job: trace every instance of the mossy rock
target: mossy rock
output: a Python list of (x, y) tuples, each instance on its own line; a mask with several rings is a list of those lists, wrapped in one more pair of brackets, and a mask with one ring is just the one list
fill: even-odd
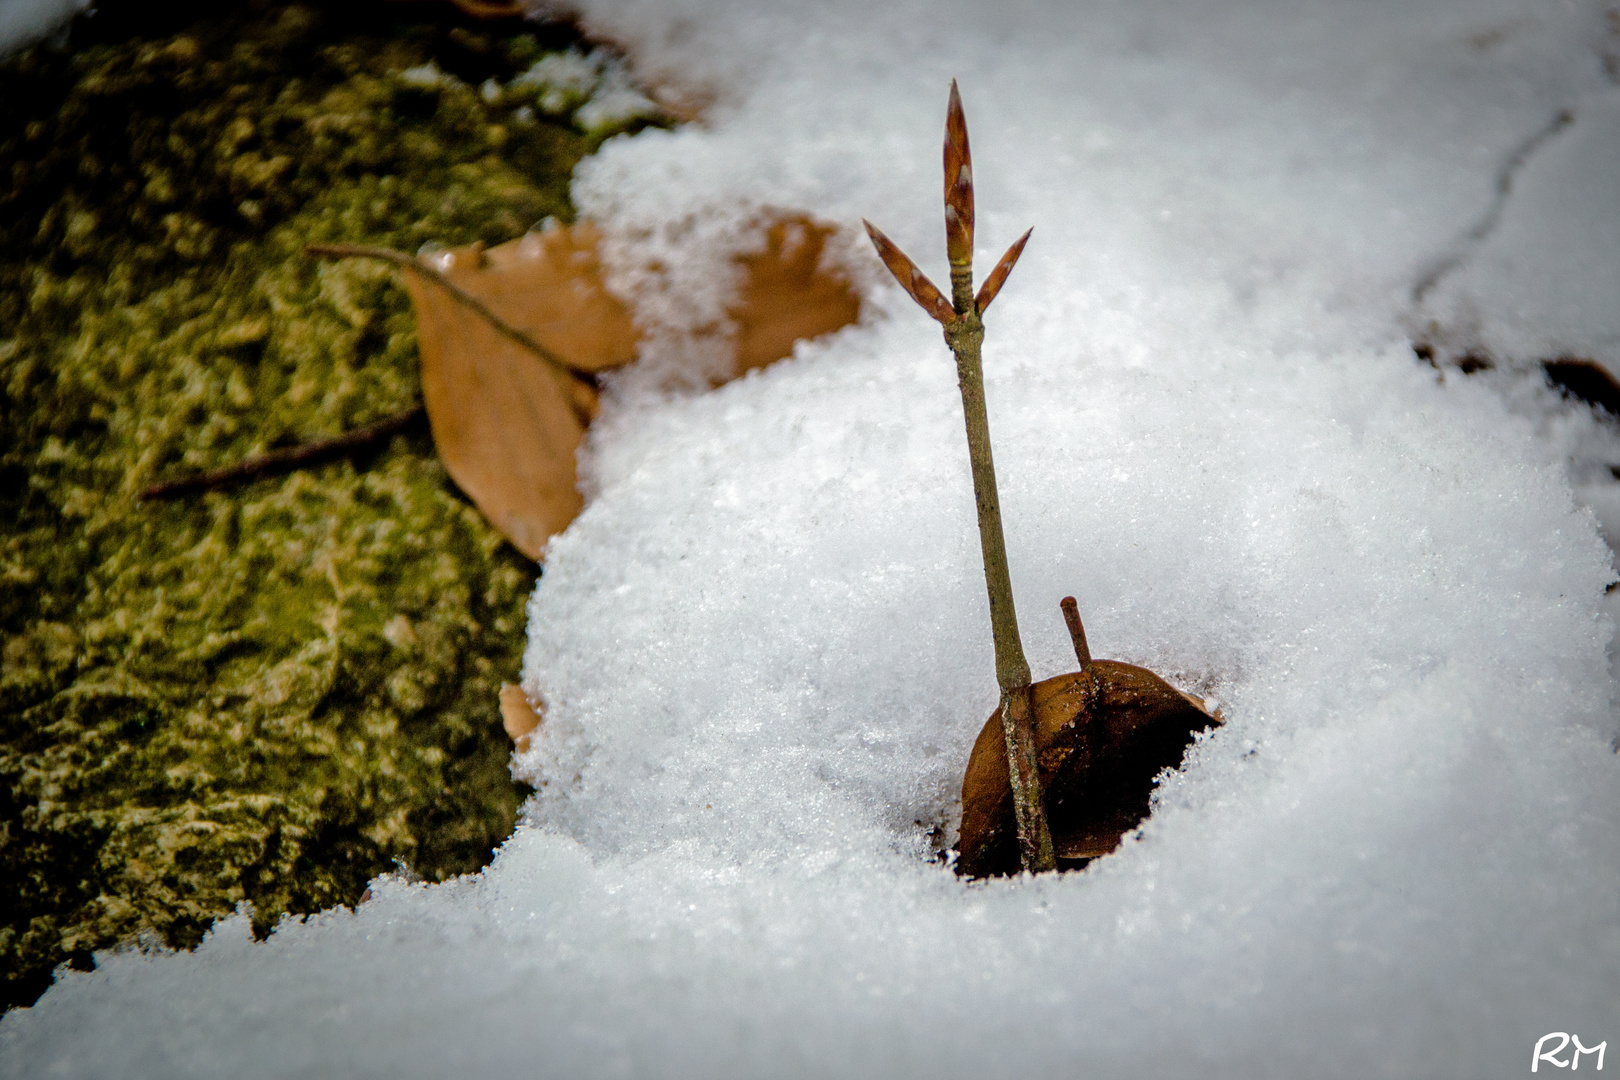
[(319, 264), (302, 254), (309, 242), (366, 242), (415, 251), (424, 243), (504, 242), (546, 216), (572, 219), (566, 185), (575, 164), (612, 131), (584, 132), (566, 111), (547, 115), (501, 89), (545, 52), (577, 44), (571, 28), (461, 23), (421, 4), (365, 3), (172, 8), (102, 2), (63, 45), (33, 49), (0, 65), (0, 383), (0, 899), (0, 993), (7, 1005), (33, 1001), (60, 963), (88, 964), (94, 951), (137, 941), (193, 946), (215, 918), (249, 901), (260, 933), (284, 916), (357, 901), (370, 878), (399, 864), (430, 880), (479, 869), (512, 827), (519, 801), (497, 712), (497, 686), (518, 674), (525, 599), (538, 570), (503, 542), (449, 482), (424, 431), (402, 434), (367, 456), (182, 499), (141, 502), (137, 492), (158, 479), (218, 467), (279, 446), (338, 433), (412, 407), (419, 395), (414, 328), (407, 299), (387, 269), (364, 263)]

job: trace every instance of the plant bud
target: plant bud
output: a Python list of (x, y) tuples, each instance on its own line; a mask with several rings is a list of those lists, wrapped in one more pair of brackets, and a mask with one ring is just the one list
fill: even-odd
[(950, 302), (905, 253), (871, 223), (863, 218), (863, 223), (880, 257), (902, 287), (928, 314), (945, 326), (955, 321), (956, 314)]
[(953, 78), (950, 92), (944, 148), (944, 192), (947, 248), (948, 258), (953, 265), (971, 265), (974, 233), (974, 199), (970, 149), (964, 112), (956, 83)]
[(989, 276), (982, 285), (975, 300), (976, 309), (982, 314), (988, 307), (1000, 290), (1013, 268), (1032, 233), (1033, 229), (1030, 229), (1006, 251)]

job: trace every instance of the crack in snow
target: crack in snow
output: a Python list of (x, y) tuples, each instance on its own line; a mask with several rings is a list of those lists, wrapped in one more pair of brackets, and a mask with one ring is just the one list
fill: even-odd
[(1462, 266), (1494, 231), (1499, 224), (1518, 173), (1534, 154), (1559, 133), (1571, 125), (1575, 118), (1573, 109), (1565, 108), (1560, 110), (1544, 125), (1519, 144), (1499, 168), (1496, 175), (1495, 192), (1490, 204), (1480, 218), (1457, 239), (1450, 252), (1436, 261), (1415, 283), (1411, 295), (1414, 306), (1420, 305), (1431, 291), (1450, 274)]

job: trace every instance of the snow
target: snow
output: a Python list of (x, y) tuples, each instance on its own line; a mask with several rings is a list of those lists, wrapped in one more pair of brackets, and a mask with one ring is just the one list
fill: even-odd
[[(548, 716), (515, 770), (540, 786), (521, 827), (485, 874), (433, 888), (385, 878), (361, 908), (286, 923), (263, 944), (235, 917), (191, 954), (120, 952), (0, 1022), (3, 1075), (427, 1076), (489, 1068), (550, 1076), (1517, 1076), (1545, 1032), (1620, 1036), (1620, 843), (1610, 643), (1613, 570), (1597, 517), (1615, 518), (1616, 435), (1545, 389), (1529, 365), (1556, 349), (1620, 363), (1614, 238), (1620, 94), (1601, 61), (1611, 44), (1598, 6), (1510, 0), (893, 6), (589, 0), (584, 21), (673, 96), (711, 102), (705, 123), (614, 140), (577, 175), (575, 198), (612, 236), (616, 280), (655, 332), (641, 364), (614, 381), (582, 461), (590, 505), (553, 547), (532, 603), (524, 682)], [(1022, 632), (1037, 678), (1073, 667), (1057, 599), (1077, 594), (1095, 654), (1144, 664), (1219, 702), (1228, 721), (1162, 782), (1154, 816), (1116, 855), (1065, 876), (965, 885), (933, 858), (929, 830), (950, 820), (967, 750), (996, 693), (954, 369), (937, 331), (852, 237), (866, 215), (943, 280), (939, 156), (946, 85), (959, 78), (973, 138), (981, 273), (1030, 224), (1036, 235), (987, 320), (987, 393)], [(688, 389), (716, 358), (715, 326), (749, 219), (778, 206), (852, 227), (843, 258), (870, 301), (861, 323), (714, 393)], [(1432, 330), (1492, 351), (1502, 367), (1473, 378), (1416, 362), (1409, 335)]]
[(76, 14), (91, 7), (91, 0), (0, 0), (0, 59), (65, 28), (66, 23)]
[(531, 89), (538, 93), (537, 104), (547, 113), (560, 114), (575, 109), (575, 119), (590, 133), (622, 125), (631, 120), (657, 117), (662, 111), (634, 85), (633, 77), (621, 60), (600, 50), (588, 54), (571, 49), (544, 56), (512, 82), (512, 90)]
[(1612, 89), (1581, 98), (1571, 111), (1579, 119), (1524, 165), (1494, 232), (1480, 244), (1473, 260), (1439, 285), (1432, 305), (1461, 344), (1511, 356), (1602, 357), (1614, 371), (1620, 354), (1620, 259), (1620, 216), (1612, 212), (1620, 203), (1620, 97)]

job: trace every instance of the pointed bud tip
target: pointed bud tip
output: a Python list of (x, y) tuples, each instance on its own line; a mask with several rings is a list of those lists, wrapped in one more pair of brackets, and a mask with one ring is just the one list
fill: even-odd
[[(967, 128), (964, 108), (954, 80), (953, 80), (948, 104), (946, 130), (946, 151), (948, 160), (954, 158), (956, 164), (967, 162), (969, 153)], [(947, 180), (952, 179), (956, 169), (948, 169)]]
[(970, 147), (965, 117), (957, 84), (953, 78), (949, 101), (943, 154), (944, 174), (944, 200), (946, 207), (947, 252), (952, 265), (970, 264), (974, 232), (974, 199)]

